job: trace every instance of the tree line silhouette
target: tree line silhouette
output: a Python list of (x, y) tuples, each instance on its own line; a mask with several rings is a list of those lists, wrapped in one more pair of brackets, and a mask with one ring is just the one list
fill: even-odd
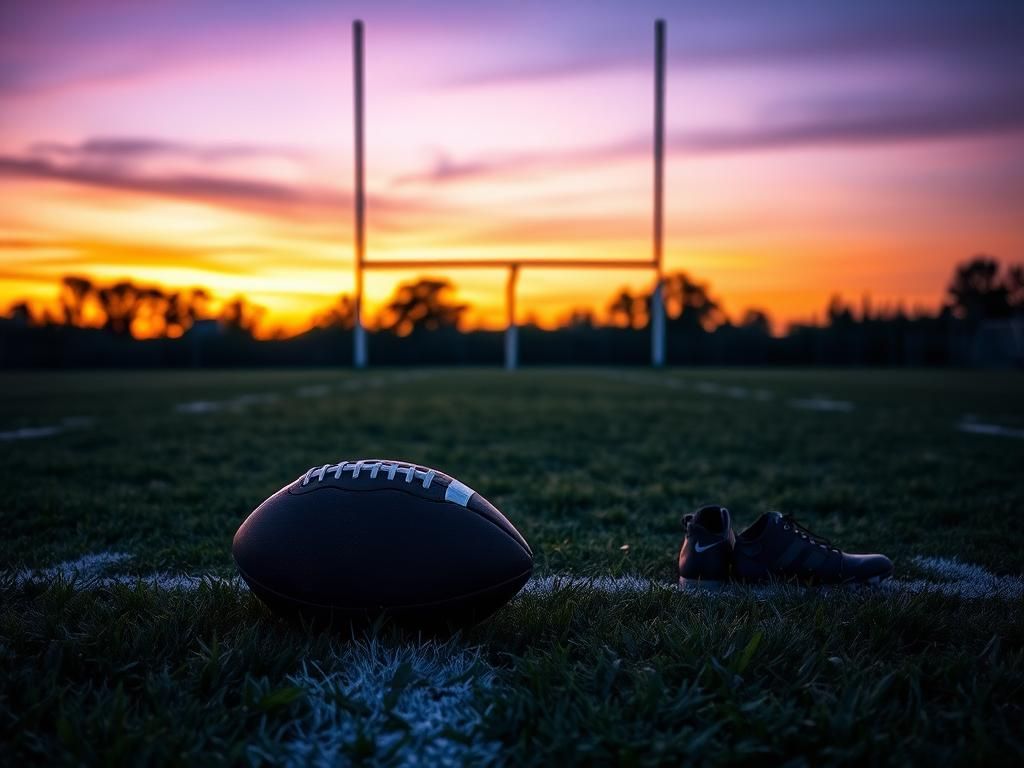
[[(668, 362), (680, 364), (1021, 365), (1024, 361), (1024, 265), (1003, 268), (993, 256), (977, 256), (955, 268), (939, 311), (908, 313), (900, 306), (875, 309), (866, 298), (859, 310), (835, 295), (828, 304), (823, 324), (793, 324), (783, 336), (773, 336), (770, 315), (763, 309), (748, 309), (735, 323), (707, 285), (682, 272), (667, 275), (662, 286), (667, 318)], [(204, 288), (166, 289), (125, 280), (104, 284), (77, 275), (63, 278), (55, 302), (49, 306), (18, 300), (0, 321), (0, 363), (6, 367), (350, 364), (355, 309), (352, 297), (344, 294), (310, 318), (307, 331), (288, 337), (279, 332), (264, 340), (256, 338), (266, 311), (239, 294), (214, 309), (213, 296)], [(454, 299), (454, 286), (444, 279), (426, 277), (398, 286), (388, 303), (371, 320), (371, 363), (499, 363), (502, 355), (501, 332), (458, 330), (469, 306)], [(525, 363), (641, 364), (647, 362), (647, 346), (643, 340), (650, 317), (651, 295), (622, 288), (607, 303), (603, 322), (588, 307), (572, 310), (558, 329), (544, 330), (529, 322), (520, 328), (521, 358)]]

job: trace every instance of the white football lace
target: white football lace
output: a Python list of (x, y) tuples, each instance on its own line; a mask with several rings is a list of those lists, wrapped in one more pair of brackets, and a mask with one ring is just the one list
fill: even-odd
[(362, 472), (368, 471), (370, 479), (376, 479), (380, 473), (386, 473), (387, 480), (394, 480), (397, 473), (403, 475), (405, 483), (411, 483), (415, 480), (421, 480), (423, 489), (428, 489), (436, 475), (435, 469), (423, 470), (414, 465), (399, 462), (358, 460), (353, 462), (340, 461), (336, 464), (326, 464), (320, 467), (310, 468), (303, 477), (301, 485), (306, 486), (314, 477), (318, 481), (322, 481), (327, 473), (332, 473), (335, 479), (340, 479), (342, 474), (347, 471), (351, 471), (353, 479), (358, 478)]

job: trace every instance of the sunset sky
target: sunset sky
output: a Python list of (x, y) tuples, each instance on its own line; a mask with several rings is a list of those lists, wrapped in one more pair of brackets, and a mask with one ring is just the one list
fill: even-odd
[[(955, 263), (982, 251), (1008, 262), (1024, 262), (1024, 2), (732, 2), (341, 2), (44, 0), (0, 5), (0, 309), (17, 297), (50, 297), (65, 273), (209, 288), (223, 298), (239, 292), (268, 307), (270, 322), (293, 328), (352, 285), (352, 131), (351, 20), (366, 21), (368, 252), (374, 258), (646, 258), (650, 255), (653, 20), (668, 20), (666, 264), (708, 281), (733, 317), (756, 305), (783, 321), (820, 316), (830, 294), (935, 308)], [(521, 312), (551, 322), (575, 306), (603, 306), (619, 286), (648, 287), (647, 272), (525, 271), (520, 281)], [(472, 323), (501, 324), (504, 275), (500, 270), (450, 273), (474, 311)], [(369, 274), (366, 297), (372, 312), (410, 272)]]

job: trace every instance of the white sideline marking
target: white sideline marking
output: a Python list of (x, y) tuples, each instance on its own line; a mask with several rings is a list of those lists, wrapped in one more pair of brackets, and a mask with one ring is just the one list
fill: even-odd
[(725, 386), (709, 381), (699, 381), (693, 384), (694, 390), (703, 394), (712, 395), (719, 395), (736, 399), (747, 399), (751, 397), (751, 390), (746, 387), (735, 385)]
[(231, 411), (238, 411), (253, 405), (274, 403), (278, 398), (277, 394), (270, 392), (251, 393), (224, 400), (200, 400), (181, 403), (174, 407), (177, 413), (193, 414), (204, 414), (226, 410)]
[[(368, 763), (407, 766), (492, 765), (500, 759), (502, 744), (482, 738), (487, 693), (500, 685), (496, 670), (488, 664), (479, 648), (460, 648), (457, 640), (387, 646), (373, 639), (352, 642), (319, 663), (304, 663), (301, 671), (287, 677), (289, 684), (305, 690), (303, 717), (288, 724), (277, 738), (284, 750), (284, 766), (330, 766), (351, 764), (354, 750), (369, 747), (373, 753), (362, 756)], [(1020, 599), (1024, 594), (1024, 577), (998, 576), (978, 565), (937, 557), (916, 557), (912, 563), (935, 578), (888, 582), (880, 588), (885, 593), (937, 593), (969, 600), (992, 598)], [(75, 578), (96, 586), (147, 584), (167, 590), (196, 590), (202, 583), (225, 584), (245, 590), (242, 580), (160, 574), (137, 576), (104, 572), (133, 558), (127, 553), (100, 552), (43, 569), (15, 574), (16, 583)], [(548, 595), (568, 589), (615, 595), (677, 590), (674, 584), (634, 576), (594, 577), (556, 575), (531, 579), (520, 595)], [(801, 592), (798, 588), (783, 586), (743, 590), (767, 598)], [(270, 762), (272, 757), (253, 747), (247, 754), (253, 762)], [(725, 597), (735, 592), (705, 593)]]
[[(981, 566), (947, 558), (918, 556), (911, 561), (931, 578), (902, 580), (892, 579), (877, 588), (888, 593), (936, 593), (970, 600), (994, 598), (1024, 598), (1024, 576), (998, 576)], [(195, 576), (171, 573), (153, 573), (148, 575), (106, 574), (109, 568), (133, 559), (131, 554), (108, 552), (87, 555), (49, 568), (21, 571), (13, 574), (17, 584), (46, 582), (57, 579), (76, 580), (89, 586), (109, 587), (116, 584), (127, 585), (142, 584), (161, 589), (195, 591), (203, 583), (220, 584), (244, 591), (248, 588), (239, 577), (224, 578), (211, 575)], [(675, 584), (631, 575), (612, 577), (588, 577), (565, 574), (531, 578), (518, 595), (545, 595), (565, 590), (593, 591), (609, 594), (637, 594), (652, 590), (677, 589)], [(768, 597), (798, 591), (804, 588), (790, 585), (766, 585), (746, 588), (756, 594)], [(711, 594), (730, 594), (727, 588), (724, 592)], [(817, 588), (827, 593), (828, 588)]]
[(723, 390), (721, 386), (714, 382), (702, 381), (694, 382), (693, 388), (697, 391), (703, 394), (715, 395), (720, 394)]
[(53, 436), (64, 431), (61, 426), (51, 425), (52, 426), (32, 427), (26, 427), (8, 431), (0, 432), (0, 440), (11, 440), (30, 439)]
[(997, 576), (981, 566), (945, 558), (919, 556), (913, 559), (915, 566), (941, 581), (927, 580), (915, 580), (899, 582), (904, 590), (911, 592), (937, 592), (947, 595), (954, 595), (969, 599), (978, 599), (995, 596), (1008, 598), (1019, 599), (1024, 595), (1024, 576)]
[(59, 424), (34, 427), (26, 427), (0, 432), (0, 441), (8, 441), (49, 437), (59, 434), (69, 430), (87, 427), (93, 423), (93, 419), (86, 417), (70, 417), (63, 419)]
[(972, 415), (965, 415), (957, 425), (958, 430), (969, 433), (1007, 437), (1019, 439), (1024, 439), (1024, 429), (1008, 427), (995, 424), (979, 422), (974, 419)]
[[(729, 397), (735, 399), (749, 399), (765, 403), (773, 401), (776, 397), (775, 393), (764, 388), (752, 389), (741, 386), (728, 386), (709, 381), (696, 381), (691, 384), (680, 380), (613, 371), (598, 373), (605, 378), (628, 383), (652, 385), (672, 389), (690, 389), (703, 395)], [(791, 408), (821, 412), (848, 413), (856, 408), (852, 401), (835, 399), (818, 394), (805, 397), (790, 398), (787, 403)], [(979, 425), (974, 429), (970, 428), (966, 430), (1024, 438), (1024, 430), (1015, 430), (994, 425)]]
[(759, 402), (768, 402), (775, 399), (775, 392), (762, 388), (753, 389), (739, 385), (723, 385), (712, 381), (702, 380), (689, 382), (673, 378), (659, 378), (623, 372), (604, 371), (597, 374), (607, 379), (627, 383), (645, 385), (652, 385), (667, 389), (682, 390), (690, 389), (703, 395), (727, 397), (732, 399), (743, 400), (752, 399)]
[[(494, 687), (496, 675), (477, 650), (459, 648), (454, 641), (387, 647), (375, 641), (354, 642), (322, 664), (304, 664), (302, 672), (289, 677), (289, 683), (305, 689), (308, 714), (289, 725), (283, 737), (287, 766), (325, 766), (348, 765), (356, 741), (368, 740), (375, 752), (364, 757), (371, 763), (410, 766), (441, 765), (490, 765), (497, 759), (501, 744), (482, 740), (476, 734), (483, 722), (483, 711), (476, 706), (478, 691)], [(45, 569), (19, 574), (18, 582), (76, 579), (97, 587), (143, 583), (160, 589), (194, 591), (203, 583), (222, 583), (245, 590), (245, 584), (239, 579), (158, 574), (146, 576), (104, 575), (104, 570), (133, 559), (126, 553), (109, 552), (92, 554)], [(250, 749), (254, 762), (267, 762), (271, 757)], [(449, 733), (458, 733), (462, 738), (453, 741)]]
[(133, 555), (117, 552), (103, 552), (85, 555), (77, 560), (63, 562), (49, 568), (19, 571), (14, 574), (16, 584), (41, 583), (57, 580), (73, 581), (93, 587), (108, 587), (119, 584), (124, 585), (142, 584), (169, 591), (174, 590), (195, 591), (202, 583), (222, 583), (228, 585), (246, 587), (239, 578), (227, 579), (211, 576), (194, 576), (170, 573), (154, 573), (146, 575), (118, 574), (106, 574), (111, 567), (134, 559)]
[(800, 409), (827, 412), (849, 412), (853, 410), (854, 406), (852, 402), (843, 400), (838, 400), (816, 395), (808, 398), (799, 398), (791, 399), (787, 402), (791, 407)]
[(59, 578), (69, 579), (75, 577), (86, 579), (90, 579), (98, 576), (110, 566), (132, 559), (132, 555), (115, 552), (101, 552), (103, 553), (87, 554), (73, 561), (66, 561), (40, 571), (35, 572), (45, 578)]
[[(301, 386), (292, 390), (297, 397), (310, 398), (329, 396), (333, 391), (344, 392), (354, 392), (362, 390), (377, 389), (392, 384), (399, 384), (428, 378), (436, 374), (430, 372), (421, 371), (399, 373), (383, 376), (357, 377), (340, 382), (332, 386), (324, 384)], [(240, 411), (250, 406), (277, 402), (282, 396), (274, 392), (248, 394), (220, 400), (198, 400), (179, 403), (173, 408), (177, 413), (203, 415), (225, 411)]]
[[(1019, 599), (1024, 596), (1024, 576), (999, 576), (978, 565), (966, 563), (953, 559), (934, 557), (915, 557), (912, 561), (918, 568), (934, 578), (902, 580), (894, 579), (880, 585), (879, 589), (888, 593), (937, 593), (971, 600), (993, 598)], [(531, 578), (519, 595), (541, 595), (564, 590), (587, 590), (611, 594), (634, 594), (663, 589), (675, 589), (677, 585), (634, 576), (600, 577), (556, 576)], [(748, 588), (756, 594), (769, 597), (803, 588), (790, 585), (767, 585)], [(706, 593), (713, 595), (728, 595), (726, 591)]]
[[(674, 378), (659, 378), (619, 372), (602, 372), (601, 375), (609, 379), (630, 383), (655, 385), (663, 388), (676, 389), (690, 389), (704, 395), (727, 397), (740, 400), (752, 399), (758, 402), (769, 402), (775, 399), (775, 393), (764, 388), (753, 389), (736, 385), (723, 385), (709, 381), (696, 381), (691, 384)], [(816, 394), (806, 397), (788, 399), (787, 403), (791, 408), (824, 412), (850, 412), (854, 410), (854, 402), (835, 399)]]
[[(461, 649), (453, 642), (442, 644), (431, 642), (390, 647), (373, 641), (352, 643), (322, 664), (305, 664), (302, 672), (289, 678), (290, 683), (306, 690), (309, 714), (289, 726), (283, 741), (286, 751), (285, 766), (331, 766), (352, 764), (352, 748), (356, 743), (372, 745), (372, 753), (363, 757), (369, 764), (424, 766), (489, 765), (497, 761), (501, 743), (483, 741), (477, 734), (483, 722), (483, 713), (477, 705), (477, 692), (494, 687), (496, 674), (475, 649)], [(459, 735), (458, 741), (448, 736), (453, 732)], [(253, 758), (270, 757), (251, 752)]]
[(321, 397), (327, 395), (330, 391), (330, 387), (326, 385), (311, 385), (298, 387), (294, 392), (300, 397)]
[[(206, 415), (223, 411), (240, 411), (251, 406), (277, 402), (281, 396), (272, 392), (246, 394), (222, 400), (196, 400), (179, 403), (173, 407), (176, 413), (194, 415)], [(93, 417), (67, 417), (57, 424), (20, 428), (0, 432), (0, 442), (51, 437), (58, 435), (70, 430), (88, 427), (94, 423)], [(389, 384), (397, 384), (420, 380), (436, 375), (434, 372), (419, 371), (392, 374), (387, 376), (361, 377), (338, 383), (336, 390), (350, 392), (362, 389), (376, 389)], [(326, 385), (311, 385), (295, 389), (296, 396), (309, 398), (329, 395), (333, 389)]]

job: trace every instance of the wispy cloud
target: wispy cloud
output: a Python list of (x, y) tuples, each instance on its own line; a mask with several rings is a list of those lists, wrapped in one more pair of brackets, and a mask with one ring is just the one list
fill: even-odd
[(866, 145), (882, 143), (964, 138), (1024, 130), (1024, 87), (958, 102), (914, 101), (912, 97), (900, 99), (837, 99), (809, 104), (798, 117), (766, 122), (751, 128), (677, 133), (671, 139), (671, 146), (679, 151), (710, 152), (753, 151), (828, 145)]
[(128, 137), (93, 137), (79, 143), (39, 142), (29, 147), (29, 156), (54, 160), (81, 163), (98, 162), (134, 161), (156, 158), (185, 159), (211, 163), (237, 159), (283, 159), (299, 164), (307, 163), (309, 159), (306, 153), (296, 148), (236, 143), (198, 145), (147, 137)]
[[(880, 11), (862, 6), (843, 14), (830, 4), (812, 4), (803, 9), (753, 3), (744, 12), (724, 20), (711, 14), (697, 14), (684, 22), (669, 11), (669, 65), (687, 69), (754, 65), (760, 68), (786, 66), (841, 66), (855, 60), (874, 63), (881, 61), (931, 60), (936, 66), (978, 76), (1003, 75), (1024, 65), (1024, 50), (1019, 43), (1024, 32), (1024, 12), (1018, 4), (986, 4), (976, 9), (907, 3)], [(461, 75), (448, 83), (455, 86), (528, 84), (557, 79), (593, 76), (617, 70), (651, 67), (649, 52), (637, 50), (632, 40), (613, 24), (582, 35), (575, 45), (563, 45), (544, 58), (533, 57)]]
[(17, 177), (52, 180), (123, 191), (153, 194), (196, 201), (228, 205), (241, 208), (265, 210), (271, 208), (281, 213), (299, 213), (304, 209), (350, 206), (350, 196), (342, 192), (322, 190), (303, 190), (290, 185), (253, 179), (199, 174), (185, 174), (141, 175), (127, 169), (120, 163), (106, 164), (61, 164), (39, 157), (0, 156), (0, 177)]
[[(461, 246), (479, 243), (513, 243), (518, 246), (563, 244), (584, 245), (598, 253), (604, 247), (616, 247), (616, 241), (633, 243), (648, 236), (650, 225), (650, 213), (645, 211), (638, 214), (598, 214), (570, 216), (547, 212), (532, 216), (504, 216), (493, 222), (479, 227), (457, 230), (446, 238), (445, 244)], [(768, 222), (734, 214), (726, 216), (704, 216), (670, 222), (672, 233), (692, 239), (764, 230)]]
[[(1009, 133), (1024, 133), (1024, 87), (958, 102), (914, 101), (910, 99), (835, 99), (777, 111), (788, 116), (762, 121), (755, 125), (737, 128), (727, 127), (697, 131), (675, 131), (666, 139), (669, 151), (692, 155), (802, 149), (823, 146), (867, 146), (880, 144), (966, 138)], [(652, 139), (646, 135), (639, 135), (619, 142), (566, 152), (532, 152), (457, 160), (446, 154), (439, 155), (435, 163), (425, 170), (399, 177), (396, 184), (437, 184), (506, 176), (516, 176), (630, 160), (650, 156)]]
[[(45, 180), (121, 192), (152, 195), (207, 204), (293, 220), (337, 220), (353, 207), (350, 191), (312, 185), (216, 172), (216, 162), (244, 158), (286, 158), (301, 161), (306, 157), (295, 149), (247, 145), (196, 145), (137, 137), (133, 138), (94, 138), (78, 144), (37, 143), (21, 154), (0, 155), (0, 178)], [(399, 216), (437, 210), (431, 202), (372, 195), (368, 202), (377, 226), (387, 230), (393, 223), (397, 228)], [(154, 157), (165, 161), (156, 171), (148, 170)]]

